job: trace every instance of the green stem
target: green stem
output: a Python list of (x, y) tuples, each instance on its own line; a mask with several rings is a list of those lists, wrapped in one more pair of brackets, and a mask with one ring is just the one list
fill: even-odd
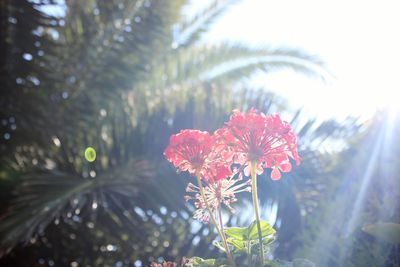
[(253, 205), (255, 213), (259, 239), (260, 251), (260, 260), (263, 267), (264, 264), (264, 254), (262, 240), (262, 234), (260, 220), (259, 207), (257, 189), (257, 181), (256, 166), (257, 162), (252, 162), (251, 165), (251, 177), (252, 195)]
[(251, 252), (251, 247), (248, 241), (246, 242), (247, 244), (247, 259), (249, 266), (249, 267), (253, 267), (252, 257)]
[(219, 220), (221, 232), (223, 236), (222, 239), (225, 247), (227, 251), (228, 258), (232, 266), (236, 267), (236, 265), (234, 261), (234, 259), (229, 249), (228, 242), (227, 244), (227, 239), (224, 230), (224, 226), (222, 216), (222, 209), (220, 203), (218, 206)]
[[(210, 218), (212, 222), (216, 228), (220, 237), (222, 240), (225, 251), (227, 255), (228, 260), (232, 266), (232, 267), (236, 267), (236, 265), (233, 259), (233, 257), (230, 251), (227, 243), (225, 234), (224, 234), (223, 230), (221, 230), (216, 221), (214, 217), (214, 215), (207, 200), (205, 196), (204, 189), (199, 175), (196, 175), (197, 181), (199, 186), (199, 190), (201, 195), (203, 199), (207, 209), (210, 215)], [(221, 221), (222, 223), (222, 218)]]

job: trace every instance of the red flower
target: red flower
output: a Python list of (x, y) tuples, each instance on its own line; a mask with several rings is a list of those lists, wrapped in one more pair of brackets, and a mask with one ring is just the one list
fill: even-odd
[(211, 182), (215, 182), (219, 180), (224, 179), (231, 175), (232, 173), (230, 169), (230, 163), (222, 160), (221, 155), (216, 149), (215, 142), (215, 138), (206, 132), (195, 130), (182, 130), (181, 132), (170, 137), (170, 143), (164, 152), (165, 158), (181, 171), (187, 171), (193, 175), (199, 174), (202, 179)]
[(164, 152), (164, 155), (168, 161), (169, 161), (177, 168), (182, 171), (187, 171), (191, 174), (194, 174), (201, 169), (207, 157), (210, 153), (212, 149), (213, 144), (211, 135), (207, 132), (196, 130), (183, 130), (178, 134), (170, 136), (170, 143)]
[(272, 168), (271, 178), (274, 180), (279, 180), (281, 176), (280, 171), (284, 172), (288, 172), (292, 169), (288, 158), (294, 159), (298, 165), (301, 162), (297, 152), (297, 144), (296, 137), (292, 130), (291, 126), (277, 115), (273, 115), (267, 116), (263, 113), (259, 113), (254, 109), (250, 109), (247, 113), (243, 114), (239, 110), (234, 110), (234, 113), (224, 127), (216, 131), (217, 141), (218, 145), (224, 147), (224, 158), (231, 158), (234, 162), (245, 166), (244, 172), (247, 176), (250, 174), (251, 162), (256, 162), (257, 170), (257, 174), (261, 174), (264, 168)]

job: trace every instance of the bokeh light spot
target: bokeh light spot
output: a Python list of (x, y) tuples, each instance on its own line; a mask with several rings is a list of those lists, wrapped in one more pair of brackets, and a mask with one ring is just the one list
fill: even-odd
[(96, 157), (96, 153), (95, 149), (91, 147), (87, 147), (85, 150), (84, 154), (85, 158), (88, 162), (92, 162), (95, 161)]

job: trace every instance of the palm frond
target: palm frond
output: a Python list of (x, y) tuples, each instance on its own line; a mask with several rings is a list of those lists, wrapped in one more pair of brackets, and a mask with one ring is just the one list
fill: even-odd
[[(3, 217), (0, 224), (0, 232), (2, 237), (0, 250), (2, 255), (12, 249), (17, 243), (22, 242), (26, 243), (34, 236), (44, 231), (49, 223), (59, 217), (77, 209), (81, 209), (86, 205), (91, 204), (96, 210), (97, 206), (107, 203), (106, 199), (101, 199), (106, 195), (119, 195), (128, 196), (134, 198), (136, 190), (142, 184), (148, 182), (150, 178), (154, 176), (154, 171), (146, 161), (133, 161), (126, 164), (125, 168), (121, 168), (100, 174), (95, 178), (84, 178), (60, 172), (55, 170), (41, 173), (29, 173), (20, 177), (21, 181), (15, 192), (16, 196), (9, 206), (8, 211)], [(97, 198), (92, 195), (95, 194), (103, 197)]]
[[(294, 49), (277, 49), (263, 48), (255, 49), (246, 47), (242, 45), (234, 45), (225, 43), (217, 46), (198, 46), (179, 49), (163, 59), (163, 65), (158, 64), (161, 62), (154, 62), (151, 66), (147, 77), (141, 83), (136, 86), (136, 91), (129, 93), (141, 103), (144, 102), (150, 104), (147, 110), (151, 110), (163, 103), (177, 103), (169, 107), (179, 106), (188, 101), (189, 96), (198, 89), (207, 91), (203, 85), (207, 83), (218, 82), (219, 86), (231, 86), (245, 77), (249, 77), (257, 71), (262, 71), (266, 73), (275, 70), (287, 68), (304, 73), (310, 76), (325, 79), (332, 77), (324, 70), (324, 65), (321, 59), (314, 55)], [(136, 109), (141, 106), (134, 102), (131, 106), (135, 109), (135, 115), (140, 112)], [(157, 88), (152, 94), (148, 88)], [(204, 93), (199, 92), (198, 95), (204, 95)]]
[(248, 55), (244, 57), (226, 61), (222, 64), (211, 69), (201, 75), (201, 79), (205, 81), (211, 81), (217, 79), (224, 79), (231, 80), (235, 77), (247, 77), (255, 72), (255, 70), (260, 70), (268, 73), (275, 70), (288, 68), (300, 73), (325, 80), (333, 77), (325, 70), (323, 61), (316, 56), (299, 50), (289, 49), (272, 49), (268, 48), (262, 49), (254, 49), (247, 48)]
[(175, 26), (176, 31), (174, 38), (173, 48), (182, 48), (189, 47), (196, 43), (201, 38), (202, 34), (208, 31), (210, 26), (214, 23), (219, 16), (228, 10), (229, 7), (238, 0), (214, 0), (205, 8), (193, 16), (189, 18), (185, 21)]

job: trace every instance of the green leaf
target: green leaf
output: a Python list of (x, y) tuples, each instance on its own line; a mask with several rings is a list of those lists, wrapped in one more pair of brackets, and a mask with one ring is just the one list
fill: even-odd
[(194, 257), (190, 259), (188, 264), (191, 266), (208, 267), (220, 267), (229, 266), (226, 259), (203, 259), (199, 257)]
[[(258, 235), (257, 224), (255, 220), (250, 226), (246, 227), (233, 227), (225, 229), (225, 233), (228, 237), (227, 241), (230, 246), (233, 246), (233, 253), (248, 253), (249, 249), (251, 250), (253, 246), (258, 245)], [(260, 221), (261, 230), (262, 234), (263, 242), (263, 246), (267, 246), (271, 244), (275, 239), (275, 231), (267, 221)], [(220, 249), (224, 251), (224, 249), (221, 243), (216, 244)]]
[(214, 240), (213, 245), (218, 248), (224, 252), (225, 252), (225, 249), (222, 243), (222, 241), (215, 241)]
[(203, 259), (199, 257), (194, 257), (190, 259), (190, 263), (194, 265), (195, 266), (204, 266), (202, 265), (206, 266), (211, 265), (209, 266), (214, 266), (216, 261), (215, 259)]
[(227, 241), (228, 244), (232, 246), (234, 248), (232, 252), (235, 253), (240, 253), (247, 252), (246, 243), (246, 241), (236, 239), (232, 238), (228, 238)]
[(237, 240), (248, 240), (248, 228), (244, 227), (232, 227), (225, 229), (225, 234), (230, 237)]
[[(243, 227), (235, 227), (227, 228), (224, 233), (228, 236), (233, 238), (237, 240), (249, 241), (258, 239), (258, 234), (257, 223), (258, 222), (254, 221), (247, 228)], [(269, 236), (273, 235), (276, 232), (272, 227), (267, 221), (261, 220), (260, 223), (262, 235), (263, 238)]]
[(269, 237), (265, 237), (263, 240), (263, 245), (270, 245), (275, 239), (275, 235), (273, 235)]
[[(225, 229), (225, 233), (228, 237), (227, 241), (229, 245), (233, 247), (232, 252), (236, 254), (247, 253), (250, 251), (257, 250), (258, 242), (258, 238), (257, 221), (253, 221), (248, 227), (233, 227)], [(263, 240), (263, 246), (267, 248), (275, 239), (275, 231), (267, 221), (260, 221), (261, 231), (262, 236)], [(215, 245), (225, 252), (221, 242)]]
[(400, 224), (396, 223), (378, 223), (374, 224), (371, 224), (363, 226), (362, 230), (367, 233), (379, 239), (383, 240), (387, 242), (395, 245), (400, 244)]
[[(260, 220), (260, 222), (262, 237), (265, 238), (265, 237), (274, 235), (275, 233), (276, 232), (268, 222), (263, 220)], [(258, 234), (257, 223), (255, 220), (247, 229), (247, 236), (248, 240), (253, 240), (258, 239)]]

